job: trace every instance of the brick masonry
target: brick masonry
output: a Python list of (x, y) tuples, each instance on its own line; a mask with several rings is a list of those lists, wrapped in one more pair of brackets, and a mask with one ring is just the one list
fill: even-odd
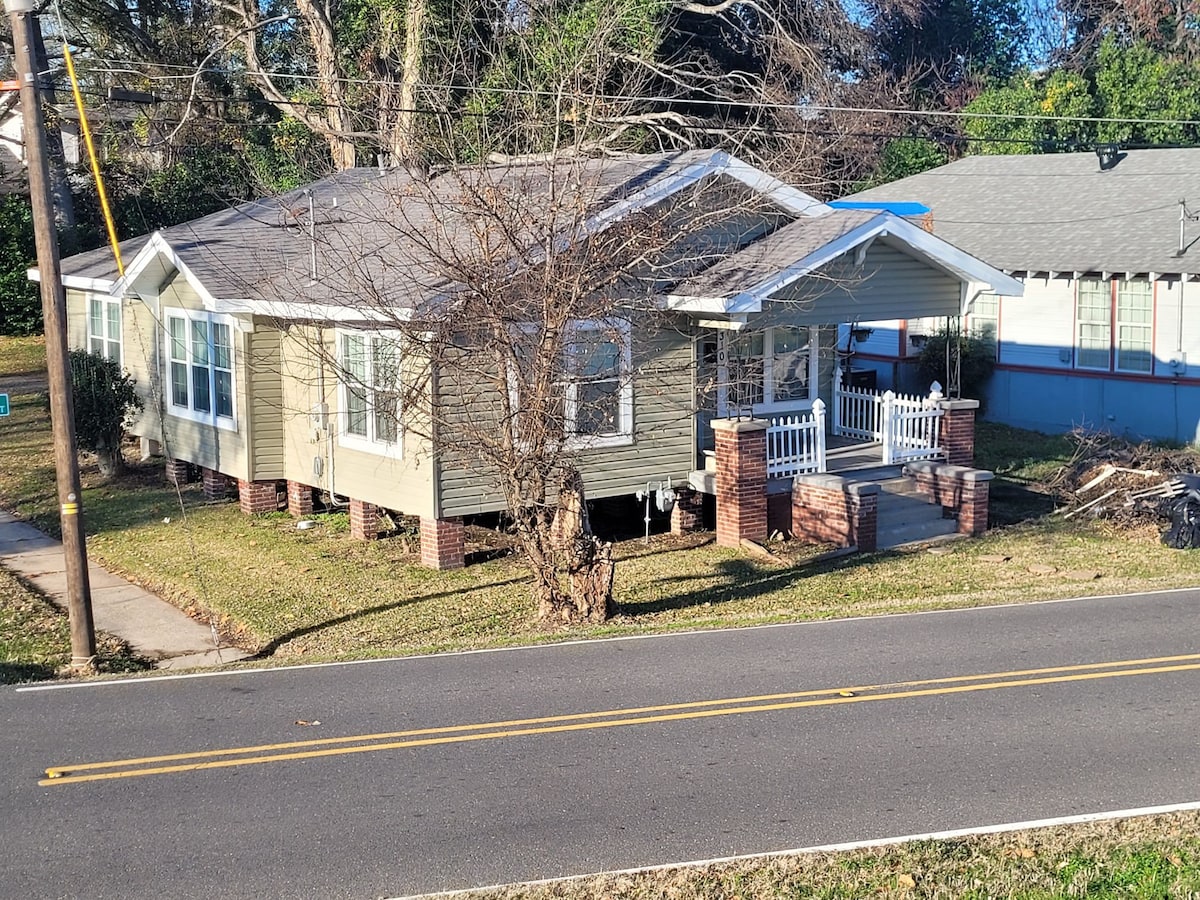
[(311, 486), (299, 482), (288, 480), (287, 485), (287, 500), (289, 513), (296, 517), (306, 516), (313, 513), (313, 490)]
[(187, 461), (179, 459), (167, 458), (165, 461), (165, 476), (167, 481), (172, 484), (181, 485), (188, 483), (190, 475), (190, 465)]
[(764, 542), (767, 537), (766, 454), (766, 432), (768, 422), (760, 420), (714, 420), (716, 468), (715, 478), (717, 543), (722, 546), (739, 547), (743, 539)]
[(952, 465), (969, 467), (974, 465), (975, 418), (979, 405), (978, 400), (943, 400), (940, 405), (944, 411), (940, 427), (939, 442), (947, 454), (946, 462)]
[(671, 534), (679, 535), (701, 530), (703, 526), (703, 494), (689, 487), (681, 487), (676, 489), (676, 501), (671, 513)]
[(227, 497), (229, 490), (229, 478), (221, 472), (204, 467), (202, 471), (203, 495), (207, 502), (224, 501)]
[(957, 532), (977, 537), (988, 529), (990, 483), (994, 473), (963, 466), (934, 462), (916, 462), (907, 464), (906, 471), (916, 480), (917, 490), (930, 496), (958, 520)]
[(239, 506), (242, 512), (248, 515), (275, 512), (279, 509), (278, 488), (277, 482), (273, 480), (261, 481), (250, 481), (239, 479), (238, 484)]
[(438, 570), (459, 569), (465, 565), (465, 533), (462, 518), (437, 519), (420, 518), (420, 548), (422, 565)]
[(379, 528), (379, 510), (375, 505), (361, 500), (351, 499), (349, 504), (351, 531), (351, 536), (356, 539), (363, 540), (374, 540), (378, 538)]
[(794, 481), (792, 495), (792, 533), (797, 539), (820, 543), (831, 543), (839, 547), (854, 547), (863, 552), (873, 552), (877, 546), (878, 518), (878, 485), (867, 483), (847, 483), (837, 475), (798, 476)]

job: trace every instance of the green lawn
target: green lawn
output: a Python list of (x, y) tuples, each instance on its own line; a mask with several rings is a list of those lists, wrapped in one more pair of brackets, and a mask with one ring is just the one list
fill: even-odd
[(9, 376), (43, 374), (46, 369), (45, 339), (41, 335), (26, 337), (0, 337), (0, 377)]

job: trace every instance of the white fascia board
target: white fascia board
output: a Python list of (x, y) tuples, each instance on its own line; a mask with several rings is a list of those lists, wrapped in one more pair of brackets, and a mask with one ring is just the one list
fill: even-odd
[(726, 156), (727, 160), (724, 170), (727, 174), (782, 206), (790, 212), (807, 217), (817, 217), (831, 212), (832, 208), (804, 192), (735, 157)]
[[(67, 288), (106, 294), (110, 292), (114, 282), (110, 280), (91, 278), (80, 276), (64, 275), (61, 279), (63, 286)], [(26, 274), (29, 281), (41, 283), (40, 270), (31, 267)]]
[(719, 297), (679, 295), (671, 294), (664, 297), (663, 307), (669, 311), (677, 311), (695, 314), (718, 315), (726, 315), (730, 310), (730, 298)]
[(405, 308), (393, 310), (363, 309), (339, 305), (269, 300), (240, 299), (226, 299), (217, 301), (214, 311), (234, 315), (257, 315), (285, 321), (317, 321), (341, 324), (386, 324), (412, 320), (413, 310)]
[(1004, 296), (1021, 297), (1024, 293), (1024, 286), (1022, 282), (902, 218), (886, 213), (885, 233), (899, 240), (965, 281), (984, 283), (991, 292)]
[(772, 200), (795, 215), (814, 217), (833, 211), (815, 198), (752, 166), (720, 150), (712, 152), (706, 160), (694, 164), (671, 176), (655, 182), (636, 194), (590, 217), (584, 225), (585, 234), (601, 230), (634, 210), (645, 208), (699, 181), (707, 175), (726, 174)]

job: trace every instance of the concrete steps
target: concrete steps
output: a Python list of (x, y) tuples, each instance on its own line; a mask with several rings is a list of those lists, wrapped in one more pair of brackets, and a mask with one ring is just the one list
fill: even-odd
[(944, 518), (941, 506), (934, 503), (930, 497), (917, 491), (915, 479), (901, 475), (894, 475), (889, 471), (875, 474), (889, 477), (872, 479), (879, 483), (877, 522), (877, 549), (885, 549), (940, 538), (957, 533), (957, 520)]

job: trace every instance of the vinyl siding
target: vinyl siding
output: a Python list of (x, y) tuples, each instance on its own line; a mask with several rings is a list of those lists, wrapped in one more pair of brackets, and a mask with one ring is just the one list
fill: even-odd
[(880, 238), (871, 245), (861, 267), (854, 265), (853, 254), (847, 254), (831, 262), (818, 275), (800, 279), (776, 294), (774, 298), (779, 304), (792, 306), (787, 312), (788, 320), (796, 324), (823, 324), (845, 322), (866, 322), (891, 319), (957, 315), (960, 309), (961, 289), (958, 278), (886, 244), (886, 239)]
[[(630, 494), (645, 486), (646, 482), (666, 479), (683, 480), (693, 467), (694, 368), (691, 329), (681, 322), (675, 327), (633, 329), (633, 438), (631, 444), (579, 451), (569, 456), (582, 475), (588, 497), (597, 498)], [(439, 474), (440, 515), (445, 517), (504, 509), (506, 505), (494, 470), (488, 471), (483, 462), (450, 436), (441, 455)], [(465, 408), (477, 412), (488, 407), (488, 399), (481, 396)], [(449, 381), (443, 378), (440, 388), (444, 401), (451, 402)]]
[(245, 428), (250, 448), (250, 480), (278, 479), (285, 477), (284, 454), (284, 415), (281, 365), (281, 333), (264, 321), (258, 321), (253, 332), (245, 336), (247, 349), (246, 359), (247, 405), (249, 413)]
[[(342, 422), (337, 378), (335, 330), (295, 325), (280, 343), (280, 418), (282, 434), (283, 477), (336, 494), (338, 501), (357, 499), (405, 514), (429, 517), (433, 515), (433, 464), (428, 441), (411, 429), (404, 432), (402, 458), (396, 459), (342, 446), (337, 437)], [(327, 428), (318, 429), (311, 413), (322, 401), (328, 406)], [(314, 472), (319, 463), (321, 473)]]

